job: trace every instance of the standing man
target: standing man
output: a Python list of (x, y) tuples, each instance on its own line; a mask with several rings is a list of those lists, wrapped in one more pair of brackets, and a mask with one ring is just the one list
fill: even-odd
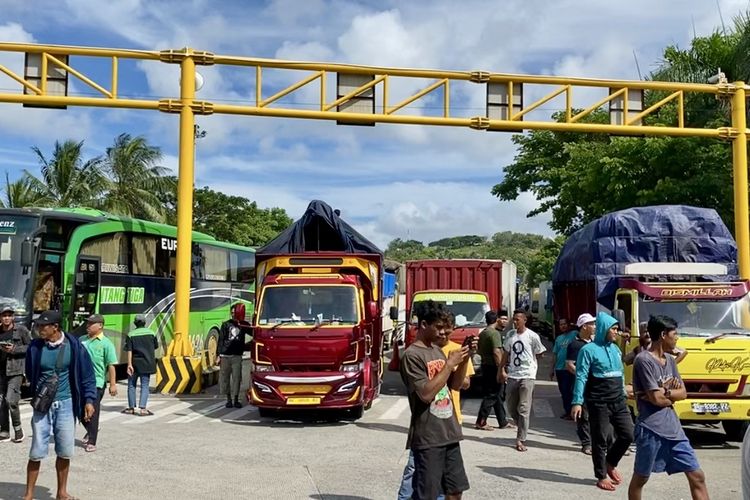
[(14, 434), (13, 443), (20, 443), (24, 440), (19, 407), (26, 352), (31, 339), (28, 329), (22, 325), (15, 325), (15, 311), (13, 307), (6, 305), (0, 311), (0, 442), (10, 441), (10, 425), (12, 421)]
[[(587, 313), (580, 315), (576, 323), (578, 330), (576, 336), (568, 346), (566, 356), (566, 368), (574, 383), (576, 374), (576, 360), (581, 349), (590, 342), (596, 329), (594, 317)], [(584, 402), (582, 405), (581, 417), (577, 419), (577, 434), (581, 443), (581, 452), (587, 455), (592, 455), (590, 429), (588, 413)], [(571, 399), (572, 397), (572, 385), (571, 387)]]
[(574, 330), (569, 331), (569, 326), (566, 318), (561, 318), (558, 323), (560, 333), (557, 336), (553, 347), (551, 371), (549, 376), (551, 381), (557, 379), (558, 389), (561, 395), (563, 407), (563, 413), (560, 418), (568, 420), (571, 420), (570, 414), (573, 383), (573, 379), (566, 367), (568, 346), (576, 336), (577, 332)]
[[(154, 414), (147, 407), (149, 394), (150, 376), (156, 372), (155, 352), (158, 347), (158, 340), (154, 332), (146, 327), (146, 317), (140, 314), (135, 317), (134, 324), (136, 328), (127, 335), (125, 343), (125, 350), (128, 354), (128, 406), (122, 413), (135, 414), (142, 416), (150, 416)], [(138, 380), (141, 386), (138, 411), (135, 410), (136, 387)]]
[(448, 500), (459, 500), (464, 492), (470, 488), (464, 467), (460, 449), (461, 432), (448, 389), (460, 390), (465, 380), (471, 353), (475, 346), (462, 346), (460, 350), (452, 351), (447, 358), (437, 344), (439, 336), (444, 333), (448, 322), (447, 310), (441, 305), (429, 299), (416, 310), (419, 326), (416, 341), (405, 350), (401, 364), (401, 376), (406, 386), (412, 415), (406, 447), (413, 452), (415, 469), (412, 481), (414, 500), (434, 500), (442, 490)]
[(509, 325), (508, 311), (504, 309), (500, 309), (497, 314), (497, 318), (496, 328), (501, 334), (501, 338), (504, 343), (505, 336), (511, 328), (512, 329)]
[[(576, 363), (576, 377), (573, 395), (571, 415), (576, 421), (581, 417), (584, 399), (588, 410), (592, 442), (592, 458), (598, 488), (613, 492), (622, 481), (622, 477), (616, 467), (633, 440), (633, 423), (627, 406), (623, 372), (622, 354), (615, 342), (618, 335), (618, 321), (607, 313), (599, 312), (596, 319), (596, 331), (594, 341), (587, 344), (580, 350)], [(610, 424), (614, 432), (614, 440), (610, 439)]]
[[(89, 421), (94, 413), (94, 405), (97, 396), (94, 369), (88, 353), (77, 338), (60, 330), (60, 313), (48, 310), (39, 315), (35, 322), (40, 337), (30, 343), (26, 357), (25, 372), (31, 386), (34, 410), (32, 418), (32, 441), (27, 470), (25, 500), (33, 500), (34, 490), (39, 474), (41, 461), (47, 456), (50, 438), (54, 433), (57, 480), (57, 499), (73, 499), (67, 490), (70, 462), (75, 447), (75, 420)], [(47, 411), (39, 411), (39, 396), (44, 393), (52, 394)]]
[(526, 327), (527, 316), (525, 311), (519, 309), (515, 311), (513, 317), (514, 329), (510, 331), (504, 343), (501, 364), (501, 382), (507, 382), (507, 396), (508, 410), (516, 422), (517, 428), (516, 450), (520, 452), (528, 451), (525, 443), (528, 432), (534, 385), (538, 367), (537, 358), (546, 351), (537, 333)]
[(687, 398), (687, 392), (678, 371), (674, 357), (666, 353), (673, 352), (678, 338), (676, 321), (666, 316), (652, 316), (648, 323), (648, 332), (651, 339), (651, 347), (636, 357), (633, 370), (633, 385), (638, 411), (636, 430), (636, 452), (634, 472), (628, 490), (629, 500), (641, 500), (643, 488), (652, 473), (666, 472), (670, 475), (676, 473), (686, 473), (692, 498), (696, 500), (707, 500), (709, 496), (704, 473), (700, 468), (697, 458), (673, 407), (673, 403)]
[(501, 382), (502, 342), (502, 334), (498, 327), (498, 314), (493, 311), (488, 311), (485, 315), (487, 326), (479, 335), (478, 352), (481, 357), (481, 378), (483, 398), (475, 424), (476, 429), (490, 431), (494, 430), (486, 421), (493, 409), (500, 429), (508, 426), (501, 390), (502, 390)]
[(105, 372), (109, 380), (109, 392), (111, 397), (115, 397), (117, 393), (115, 367), (117, 360), (114, 344), (104, 334), (104, 320), (101, 315), (95, 314), (88, 317), (86, 329), (88, 335), (82, 342), (89, 354), (93, 365), (97, 391), (97, 399), (95, 403), (95, 413), (91, 420), (83, 423), (86, 433), (83, 439), (85, 452), (95, 452), (99, 428), (99, 421), (101, 410), (101, 401), (104, 395), (106, 382)]
[(245, 336), (248, 332), (248, 325), (245, 321), (246, 308), (244, 304), (238, 303), (232, 306), (231, 313), (232, 317), (221, 325), (217, 348), (216, 362), (220, 367), (220, 377), (222, 393), (226, 394), (227, 399), (226, 408), (242, 408), (239, 397), (242, 375), (242, 359), (244, 351), (248, 348), (245, 342)]

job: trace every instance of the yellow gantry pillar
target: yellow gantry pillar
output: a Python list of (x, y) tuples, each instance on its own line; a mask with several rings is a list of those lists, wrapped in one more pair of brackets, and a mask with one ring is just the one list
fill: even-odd
[(193, 349), (189, 335), (190, 290), (191, 280), (191, 262), (192, 244), (191, 246), (193, 208), (195, 125), (194, 112), (191, 106), (195, 97), (195, 62), (192, 56), (192, 50), (186, 49), (185, 57), (181, 62), (181, 101), (182, 107), (180, 113), (178, 190), (177, 207), (177, 256), (176, 268), (174, 337), (168, 353), (174, 356), (193, 356)]

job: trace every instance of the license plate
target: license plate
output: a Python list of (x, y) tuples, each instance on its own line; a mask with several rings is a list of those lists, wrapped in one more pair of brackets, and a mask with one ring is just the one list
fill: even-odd
[(291, 397), (287, 399), (287, 405), (315, 405), (320, 404), (321, 398), (317, 397)]
[(730, 413), (731, 411), (729, 403), (692, 403), (692, 410), (694, 413), (701, 414), (710, 413), (714, 414), (719, 413)]

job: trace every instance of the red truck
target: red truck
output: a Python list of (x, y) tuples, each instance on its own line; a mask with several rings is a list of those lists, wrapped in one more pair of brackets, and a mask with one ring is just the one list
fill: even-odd
[(379, 394), (383, 369), (382, 354), (382, 252), (339, 217), (339, 213), (321, 201), (313, 201), (300, 220), (256, 253), (256, 305), (253, 319), (252, 368), (248, 400), (259, 408), (261, 416), (267, 416), (275, 409), (346, 409), (357, 419)]
[[(516, 290), (516, 266), (510, 261), (461, 259), (463, 260), (432, 260), (410, 261), (406, 263), (406, 315), (408, 322), (405, 338), (406, 348), (416, 339), (417, 323), (413, 313), (415, 306), (422, 301), (432, 300), (444, 305), (456, 315), (456, 326), (450, 339), (460, 344), (469, 335), (477, 336), (486, 325), (485, 316), (486, 311), (505, 308), (511, 311), (515, 308)], [(397, 370), (397, 362), (393, 362), (390, 367)]]

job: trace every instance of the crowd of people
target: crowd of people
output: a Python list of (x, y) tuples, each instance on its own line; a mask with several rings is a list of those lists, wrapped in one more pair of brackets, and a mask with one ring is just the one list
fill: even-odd
[[(685, 473), (693, 499), (709, 499), (705, 476), (672, 404), (688, 396), (676, 365), (688, 354), (675, 347), (679, 337), (676, 322), (667, 316), (653, 316), (640, 328), (639, 348), (624, 355), (618, 345), (620, 335), (630, 340), (614, 317), (601, 312), (595, 316), (582, 313), (571, 330), (563, 320), (552, 350), (552, 367), (549, 377), (557, 380), (564, 411), (561, 419), (575, 421), (582, 453), (591, 456), (596, 487), (612, 492), (625, 480), (617, 465), (634, 442), (635, 463), (628, 489), (629, 499), (640, 499), (651, 475), (655, 473)], [(520, 452), (527, 451), (526, 442), (539, 357), (544, 355), (545, 347), (538, 335), (526, 326), (527, 316), (524, 310), (513, 311), (513, 328), (508, 328), (508, 311), (489, 311), (486, 315), (487, 326), (476, 339), (469, 337), (462, 346), (449, 341), (454, 323), (450, 312), (440, 303), (426, 301), (414, 312), (418, 322), (417, 339), (403, 352), (400, 376), (406, 386), (412, 415), (406, 445), (410, 452), (398, 495), (399, 499), (459, 499), (470, 487), (461, 455), (461, 412), (458, 391), (469, 386), (473, 354), (481, 356), (481, 387), (483, 398), (474, 429), (486, 431), (495, 430), (487, 421), (494, 410), (498, 428), (516, 427), (515, 449)], [(624, 366), (633, 364), (633, 385), (625, 385)], [(628, 398), (635, 400), (638, 415), (635, 423), (627, 403)]]

